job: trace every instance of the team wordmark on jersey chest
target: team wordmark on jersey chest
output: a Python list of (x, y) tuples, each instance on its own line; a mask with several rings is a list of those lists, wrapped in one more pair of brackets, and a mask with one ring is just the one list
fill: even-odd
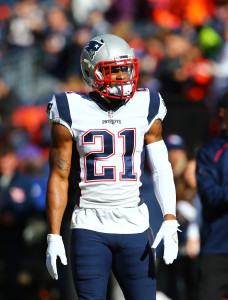
[(113, 119), (114, 115), (114, 111), (110, 110), (109, 112), (108, 110), (108, 115), (109, 119), (103, 120), (102, 119), (102, 124), (110, 124), (114, 125), (117, 124), (121, 124), (121, 120), (119, 119)]
[(102, 120), (102, 124), (110, 124), (114, 125), (117, 124), (121, 124), (121, 120), (119, 119), (105, 119), (107, 120)]

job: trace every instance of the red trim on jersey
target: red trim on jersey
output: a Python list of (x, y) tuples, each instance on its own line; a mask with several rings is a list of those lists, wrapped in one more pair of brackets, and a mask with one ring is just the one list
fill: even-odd
[[(101, 150), (93, 151), (91, 151), (84, 155), (84, 177), (85, 183), (94, 182), (115, 182), (116, 180), (116, 166), (102, 166), (102, 172), (100, 173), (99, 174), (96, 170), (96, 164), (98, 160), (102, 160), (107, 159), (114, 155), (115, 155), (115, 136), (113, 133), (106, 129), (90, 129), (82, 135), (82, 145), (86, 145), (88, 144), (95, 145), (96, 138), (101, 138)], [(95, 158), (94, 171), (95, 169), (95, 175), (104, 175), (104, 168), (113, 168), (114, 170), (114, 179), (100, 180), (102, 179), (96, 180), (91, 180), (87, 181), (86, 178), (87, 171), (86, 166), (86, 157), (91, 153), (103, 153), (104, 151), (104, 147), (103, 136), (101, 135), (93, 135), (93, 142), (84, 142), (84, 136), (91, 131), (100, 131), (109, 132), (113, 137), (113, 152), (111, 155), (104, 157), (99, 158)]]
[[(136, 148), (136, 128), (125, 128), (118, 132), (118, 136), (119, 138), (123, 138), (123, 152), (122, 157), (123, 170), (124, 171), (119, 173), (119, 180), (122, 181), (137, 181), (138, 176), (137, 172), (134, 172), (134, 156)], [(123, 179), (122, 180), (121, 175), (125, 174), (125, 166), (124, 157), (126, 150), (124, 147), (125, 145), (126, 147), (125, 138), (127, 138), (123, 135), (122, 137), (120, 134), (122, 132), (126, 130), (134, 130), (134, 148), (132, 154), (132, 174), (135, 175), (136, 175), (136, 179)]]

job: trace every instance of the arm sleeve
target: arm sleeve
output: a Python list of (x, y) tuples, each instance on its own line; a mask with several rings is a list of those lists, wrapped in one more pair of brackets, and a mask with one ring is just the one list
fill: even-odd
[(64, 93), (59, 93), (61, 94), (57, 94), (53, 95), (52, 100), (48, 103), (46, 111), (47, 118), (50, 124), (56, 123), (64, 125), (70, 132), (73, 137), (72, 122), (68, 100), (66, 94)]
[(176, 193), (172, 169), (171, 165), (168, 159), (168, 153), (167, 149), (163, 140), (157, 142), (146, 145), (146, 151), (149, 164), (151, 169), (152, 175), (152, 180), (156, 197), (160, 205), (163, 215), (170, 214), (176, 215)]
[(226, 204), (228, 204), (228, 191), (227, 180), (225, 183), (221, 178), (221, 173), (219, 177), (217, 168), (218, 168), (217, 164), (213, 160), (213, 159), (206, 148), (201, 148), (197, 154), (197, 165), (196, 172), (197, 186), (201, 201), (208, 206), (215, 207)]

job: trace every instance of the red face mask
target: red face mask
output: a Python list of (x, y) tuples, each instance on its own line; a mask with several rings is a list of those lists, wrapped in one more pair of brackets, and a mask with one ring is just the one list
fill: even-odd
[(138, 61), (137, 57), (132, 59), (125, 59), (113, 61), (106, 61), (98, 63), (94, 70), (94, 74), (96, 79), (94, 80), (93, 89), (104, 96), (111, 98), (123, 100), (132, 98), (135, 92), (137, 86), (138, 78)]

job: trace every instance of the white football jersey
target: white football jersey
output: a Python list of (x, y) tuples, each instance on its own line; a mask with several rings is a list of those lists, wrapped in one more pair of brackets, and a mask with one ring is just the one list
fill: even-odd
[(54, 95), (47, 108), (47, 115), (50, 123), (59, 123), (68, 128), (76, 145), (79, 156), (80, 179), (79, 184), (81, 194), (72, 216), (72, 228), (83, 228), (105, 232), (124, 233), (134, 233), (141, 232), (149, 227), (148, 209), (141, 198), (140, 191), (141, 183), (140, 178), (142, 174), (144, 157), (144, 135), (156, 119), (163, 120), (166, 114), (166, 108), (164, 102), (159, 93), (151, 92), (147, 89), (137, 89), (132, 99), (121, 105), (113, 111), (106, 109), (93, 98), (91, 93), (87, 94), (68, 92)]

